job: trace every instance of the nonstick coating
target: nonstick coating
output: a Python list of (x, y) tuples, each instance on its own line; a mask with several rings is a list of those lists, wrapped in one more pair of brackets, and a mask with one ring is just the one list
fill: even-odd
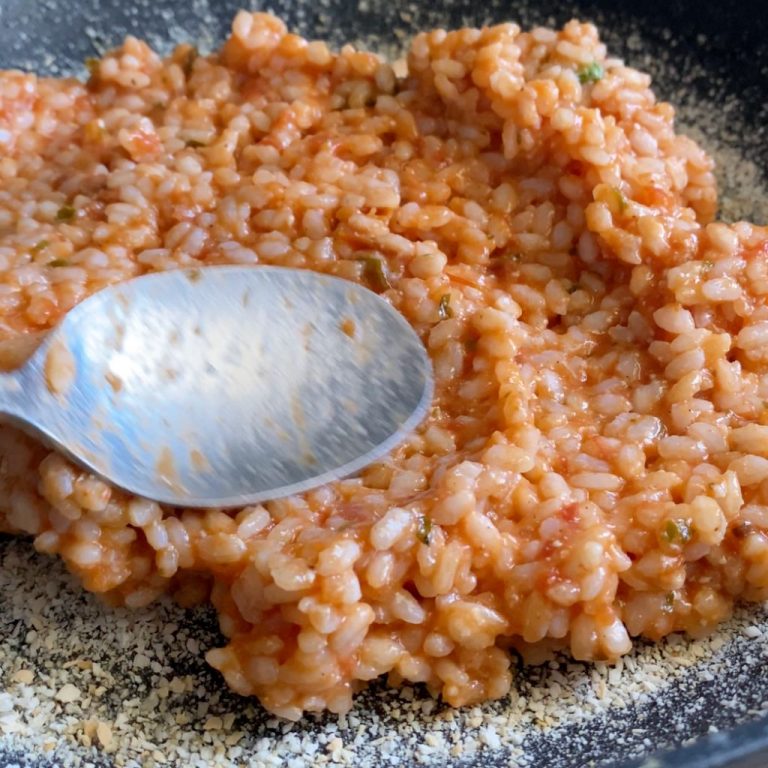
[[(447, 0), (421, 3), (398, 0), (278, 0), (269, 5), (250, 7), (275, 11), (295, 30), (308, 37), (334, 43), (355, 42), (377, 50), (390, 51), (418, 29), (472, 25), (512, 19), (524, 26), (535, 24), (558, 25), (572, 17), (596, 22), (611, 52), (653, 75), (657, 94), (674, 102), (682, 115), (698, 115), (696, 125), (705, 145), (717, 144), (750, 159), (768, 178), (768, 8), (763, 0), (637, 0), (633, 2), (533, 0)], [(661, 701), (624, 711), (593, 725), (574, 728), (570, 758), (562, 753), (563, 745), (537, 745), (537, 766), (620, 765), (635, 768), (766, 768), (768, 757), (768, 718), (743, 724), (744, 712), (763, 709), (768, 699), (768, 679), (761, 659), (753, 666), (737, 657), (728, 680), (710, 681), (677, 692), (673, 684)], [(162, 51), (182, 41), (196, 41), (204, 51), (217, 45), (225, 36), (234, 13), (249, 2), (241, 0), (0, 0), (0, 68), (20, 68), (47, 74), (84, 74), (83, 60), (119, 44), (126, 34), (137, 35)], [(691, 747), (626, 763), (621, 758), (653, 745), (676, 745), (693, 735), (701, 738)], [(37, 757), (5, 752), (0, 739), (0, 765), (37, 764)], [(502, 754), (491, 756), (486, 752), (478, 765), (510, 765)], [(677, 722), (684, 719), (686, 727), (675, 735), (667, 731), (673, 712)], [(718, 106), (710, 121), (695, 106), (704, 103)], [(731, 696), (740, 699), (741, 706), (732, 709), (721, 702)], [(716, 724), (721, 733), (705, 736), (710, 723)], [(216, 677), (208, 676), (214, 686), (224, 685)], [(744, 215), (754, 215), (748, 205)]]

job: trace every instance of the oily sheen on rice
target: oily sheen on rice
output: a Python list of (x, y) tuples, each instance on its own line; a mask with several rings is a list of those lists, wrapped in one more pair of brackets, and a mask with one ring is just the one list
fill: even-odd
[(0, 74), (0, 344), (6, 364), (18, 362), (18, 347), (96, 289), (149, 271), (224, 263), (281, 265), (319, 270), (363, 283), (387, 297), (419, 331), (433, 360), (438, 389), (430, 418), (389, 458), (351, 479), (296, 497), (235, 511), (169, 509), (119, 493), (9, 427), (0, 429), (0, 520), (5, 531), (32, 533), (37, 549), (60, 556), (86, 587), (116, 604), (140, 607), (168, 591), (184, 604), (211, 598), (229, 644), (206, 655), (236, 692), (256, 695), (269, 710), (294, 720), (307, 711), (346, 711), (363, 682), (387, 673), (392, 684), (418, 680), (455, 706), (504, 695), (513, 683), (508, 648), (537, 653), (563, 647), (578, 659), (615, 659), (630, 650), (632, 635), (656, 639), (676, 630), (702, 634), (730, 615), (735, 601), (768, 598), (768, 232), (751, 224), (713, 224), (717, 203), (711, 160), (694, 142), (674, 132), (672, 106), (655, 100), (648, 77), (609, 57), (593, 26), (572, 21), (561, 30), (521, 30), (515, 25), (422, 33), (396, 66), (348, 46), (339, 53), (291, 34), (273, 16), (241, 12), (221, 52), (204, 58), (185, 45), (164, 61), (136, 38), (96, 62), (88, 84), (12, 72)]

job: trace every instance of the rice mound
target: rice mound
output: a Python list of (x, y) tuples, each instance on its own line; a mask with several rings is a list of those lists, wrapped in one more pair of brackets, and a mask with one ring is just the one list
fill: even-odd
[(184, 605), (211, 599), (230, 644), (206, 655), (237, 693), (258, 696), (266, 709), (292, 720), (309, 711), (345, 712), (362, 684), (386, 673), (391, 683), (420, 682), (455, 706), (503, 696), (513, 684), (509, 647), (533, 656), (564, 647), (575, 659), (615, 659), (631, 650), (633, 635), (656, 639), (676, 630), (699, 636), (730, 616), (735, 601), (768, 599), (768, 231), (747, 223), (717, 224), (713, 161), (693, 141), (674, 132), (674, 109), (655, 100), (649, 77), (608, 56), (594, 26), (571, 21), (560, 30), (537, 28), (523, 33), (515, 24), (419, 34), (404, 61), (391, 63), (347, 45), (338, 53), (289, 33), (275, 16), (240, 12), (221, 51), (206, 58), (181, 45), (164, 61), (137, 38), (94, 62), (88, 84), (15, 72), (0, 73), (0, 357), (7, 367), (18, 363), (18, 348), (95, 290), (150, 271), (220, 264), (269, 264), (312, 269), (361, 282), (385, 296), (418, 330), (433, 360), (437, 391), (431, 415), (393, 455), (353, 477), (300, 496), (234, 511), (168, 509), (113, 489), (10, 427), (0, 427), (0, 530), (31, 534), (38, 551), (59, 555), (87, 588), (114, 604), (140, 607), (168, 591)]

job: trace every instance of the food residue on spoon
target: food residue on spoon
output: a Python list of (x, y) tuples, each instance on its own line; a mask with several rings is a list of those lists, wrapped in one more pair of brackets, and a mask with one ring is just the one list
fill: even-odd
[(210, 469), (210, 465), (203, 453), (196, 449), (190, 450), (190, 461), (194, 469), (201, 472)]
[(175, 492), (184, 493), (184, 488), (180, 480), (172, 452), (168, 446), (164, 446), (160, 451), (159, 457), (156, 464), (156, 471), (161, 481)]
[(341, 322), (339, 326), (341, 331), (350, 338), (354, 338), (356, 333), (356, 325), (354, 320), (349, 317), (345, 317)]
[(126, 329), (123, 323), (116, 322), (114, 325), (115, 334), (114, 341), (114, 349), (119, 352), (122, 351), (125, 338)]
[(297, 393), (292, 399), (292, 407), (291, 405), (293, 419), (296, 430), (298, 444), (303, 462), (307, 465), (314, 466), (319, 462), (313, 451), (309, 440), (306, 433), (307, 422), (300, 397)]
[(303, 430), (306, 426), (306, 422), (302, 403), (298, 395), (294, 395), (292, 399), (292, 415), (295, 424), (299, 430)]
[(114, 393), (118, 393), (122, 390), (124, 385), (122, 379), (112, 371), (107, 371), (105, 374), (105, 379), (108, 383), (112, 389)]
[(302, 329), (303, 344), (303, 348), (305, 352), (310, 352), (310, 341), (312, 336), (314, 332), (314, 328), (311, 322), (306, 323)]
[(53, 395), (65, 395), (71, 386), (76, 374), (75, 360), (70, 350), (62, 339), (56, 339), (51, 346), (46, 356), (44, 364), (44, 373), (47, 387)]

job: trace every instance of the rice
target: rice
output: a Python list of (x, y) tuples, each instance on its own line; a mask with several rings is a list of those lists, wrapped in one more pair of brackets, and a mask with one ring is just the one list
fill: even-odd
[(421, 334), (433, 360), (437, 389), (431, 415), (399, 449), (358, 476), (294, 497), (236, 511), (167, 509), (108, 487), (10, 427), (0, 427), (0, 528), (34, 535), (38, 550), (59, 555), (85, 586), (112, 604), (142, 607), (168, 591), (184, 604), (211, 599), (229, 644), (206, 655), (230, 686), (290, 720), (310, 711), (347, 712), (361, 683), (386, 674), (392, 685), (419, 681), (455, 707), (504, 695), (514, 683), (508, 648), (534, 653), (563, 648), (579, 659), (616, 659), (631, 650), (631, 637), (706, 632), (731, 615), (735, 601), (768, 599), (768, 352), (768, 232), (754, 225), (713, 223), (717, 203), (712, 160), (693, 141), (674, 132), (674, 108), (656, 101), (647, 76), (608, 56), (594, 26), (571, 21), (560, 30), (521, 31), (516, 25), (421, 33), (412, 42), (405, 76), (374, 55), (346, 46), (338, 53), (289, 33), (275, 16), (240, 12), (221, 52), (205, 58), (183, 45), (164, 61), (133, 37), (95, 64), (88, 84), (7, 71), (0, 78), (0, 359), (17, 365), (19, 340), (50, 328), (71, 306), (102, 287), (151, 271), (222, 263), (271, 264), (312, 269), (365, 283), (393, 303)]

